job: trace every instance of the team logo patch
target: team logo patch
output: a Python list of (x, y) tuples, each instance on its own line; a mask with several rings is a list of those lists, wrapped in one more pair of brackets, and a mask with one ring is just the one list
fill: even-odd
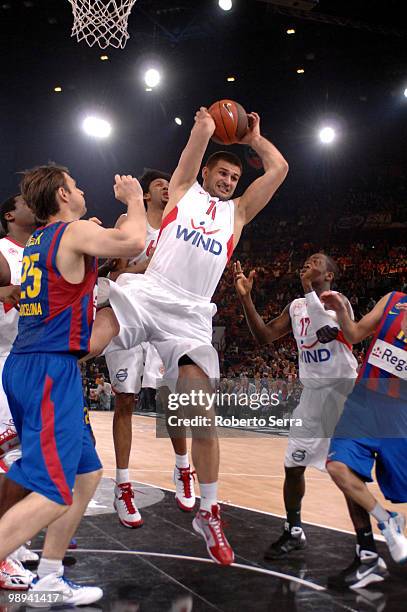
[(407, 380), (407, 357), (406, 350), (397, 347), (381, 339), (377, 339), (370, 355), (368, 359), (368, 363), (388, 372), (393, 375), (405, 380)]
[(295, 462), (299, 463), (303, 461), (304, 461), (306, 454), (306, 450), (299, 450), (301, 449), (294, 451), (292, 454), (292, 458)]
[(123, 369), (118, 370), (116, 374), (116, 379), (120, 382), (124, 382), (128, 377), (128, 370), (127, 368), (123, 368)]

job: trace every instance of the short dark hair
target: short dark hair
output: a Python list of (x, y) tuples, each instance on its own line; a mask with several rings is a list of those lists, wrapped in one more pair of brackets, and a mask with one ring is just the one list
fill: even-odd
[(217, 151), (208, 157), (204, 165), (210, 169), (214, 167), (218, 161), (222, 160), (226, 161), (235, 166), (239, 167), (240, 171), (243, 172), (243, 165), (241, 159), (235, 154), (228, 151)]
[(337, 264), (333, 258), (328, 255), (324, 253), (321, 253), (325, 256), (326, 262), (327, 271), (333, 273), (334, 275), (334, 279), (335, 281), (339, 278), (340, 274), (338, 265)]
[(69, 191), (64, 174), (69, 174), (69, 170), (65, 167), (50, 163), (50, 164), (36, 167), (32, 169), (24, 171), (20, 185), (22, 197), (40, 222), (47, 222), (49, 218), (59, 212), (59, 206), (56, 200), (56, 193), (59, 188), (62, 187)]
[(150, 185), (154, 180), (158, 179), (162, 179), (168, 181), (171, 179), (171, 175), (162, 171), (154, 169), (145, 169), (142, 175), (139, 179), (139, 181), (143, 191), (143, 194), (145, 194), (149, 191)]
[(6, 234), (9, 230), (8, 226), (8, 222), (5, 217), (7, 213), (14, 211), (16, 206), (16, 200), (19, 194), (10, 197), (1, 204), (0, 209), (0, 221), (1, 225), (0, 230), (3, 229)]

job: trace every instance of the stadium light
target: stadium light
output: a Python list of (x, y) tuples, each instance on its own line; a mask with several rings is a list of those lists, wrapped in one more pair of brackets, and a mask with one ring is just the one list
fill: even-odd
[(159, 85), (159, 84), (161, 80), (161, 75), (159, 71), (157, 69), (153, 68), (149, 68), (145, 73), (144, 78), (145, 83), (147, 87), (152, 88), (154, 88)]
[(218, 3), (219, 6), (222, 10), (227, 11), (231, 10), (233, 5), (232, 0), (219, 0)]
[(89, 136), (102, 139), (110, 136), (112, 129), (111, 124), (106, 120), (96, 116), (87, 116), (84, 120), (82, 124), (83, 129), (85, 133)]
[(326, 127), (321, 128), (319, 132), (319, 137), (320, 141), (324, 144), (329, 144), (333, 143), (336, 137), (336, 133), (334, 129), (333, 128), (329, 126), (324, 126)]

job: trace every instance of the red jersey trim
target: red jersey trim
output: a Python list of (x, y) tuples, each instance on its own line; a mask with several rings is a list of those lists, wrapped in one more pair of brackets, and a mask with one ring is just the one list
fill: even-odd
[(55, 438), (54, 404), (51, 398), (51, 394), (53, 385), (53, 379), (47, 375), (45, 379), (44, 389), (41, 404), (42, 428), (40, 434), (40, 440), (43, 459), (50, 477), (66, 505), (72, 505), (72, 493), (67, 483), (59, 455)]
[(178, 207), (176, 206), (163, 218), (162, 222), (157, 240), (157, 245), (158, 243), (160, 238), (163, 231), (171, 222), (175, 221), (178, 215)]

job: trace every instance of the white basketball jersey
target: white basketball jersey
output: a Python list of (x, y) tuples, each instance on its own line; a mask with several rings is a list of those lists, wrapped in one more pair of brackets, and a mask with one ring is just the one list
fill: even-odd
[[(292, 302), (289, 309), (293, 333), (297, 343), (299, 358), (299, 374), (301, 382), (305, 387), (313, 388), (330, 384), (330, 380), (335, 379), (357, 378), (357, 361), (352, 352), (352, 348), (340, 332), (337, 339), (326, 344), (321, 344), (318, 340), (309, 318), (305, 298), (299, 298)], [(327, 314), (333, 317), (332, 325), (339, 327), (335, 311), (328, 310)], [(347, 300), (353, 320), (353, 312), (348, 300)]]
[(192, 299), (196, 297), (210, 300), (213, 295), (227, 263), (233, 253), (234, 213), (234, 200), (225, 201), (212, 197), (196, 182), (186, 193), (175, 208), (163, 219), (155, 253), (147, 270), (146, 275), (155, 277), (168, 286), (190, 295)]
[[(19, 313), (16, 308), (10, 308), (7, 304), (0, 303), (0, 356), (8, 355), (17, 334)], [(20, 246), (10, 238), (6, 237), (0, 240), (0, 251), (8, 263), (10, 270), (10, 282), (14, 285), (20, 285), (22, 263), (24, 247)]]
[(153, 228), (147, 221), (146, 223), (147, 227), (145, 247), (142, 253), (135, 257), (130, 260), (128, 264), (144, 263), (151, 255), (151, 251), (156, 245), (159, 233), (159, 229)]

